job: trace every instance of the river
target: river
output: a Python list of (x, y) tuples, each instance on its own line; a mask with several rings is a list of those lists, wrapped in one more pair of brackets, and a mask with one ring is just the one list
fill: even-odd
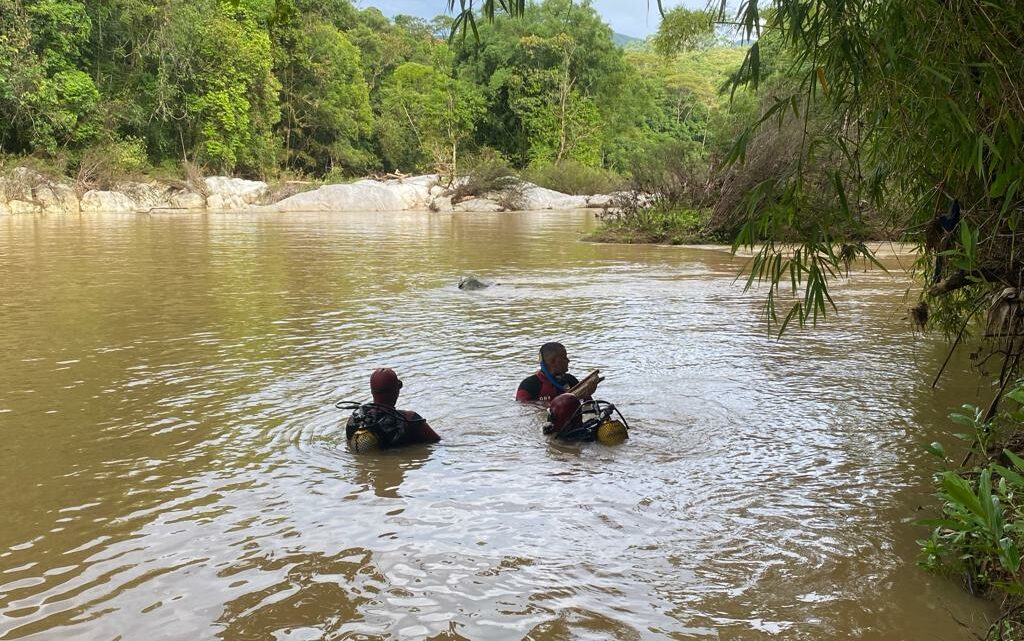
[[(835, 290), (842, 312), (823, 327), (770, 341), (760, 318), (761, 298), (735, 280), (742, 260), (716, 249), (593, 245), (575, 240), (596, 224), (590, 214), (374, 214), (46, 217), (0, 220), (0, 639), (50, 640), (591, 639), (973, 639), (993, 614), (989, 605), (916, 567), (916, 519), (934, 515), (929, 477), (935, 466), (920, 445), (937, 439), (950, 444), (949, 409), (980, 398), (977, 384), (957, 362), (937, 390), (928, 386), (944, 354), (940, 339), (915, 334), (905, 318), (908, 280), (896, 271), (859, 273)], [(511, 401), (519, 381), (533, 371), (537, 348), (548, 339), (564, 341), (578, 376), (599, 366), (607, 377), (597, 396), (617, 404), (631, 424), (631, 439), (619, 447), (546, 444), (539, 409)], [(337, 400), (367, 398), (369, 372), (382, 365), (397, 369), (405, 384), (399, 405), (427, 416), (443, 442), (364, 456), (347, 452)], [(457, 290), (459, 276), (472, 273), (500, 284), (476, 293)]]

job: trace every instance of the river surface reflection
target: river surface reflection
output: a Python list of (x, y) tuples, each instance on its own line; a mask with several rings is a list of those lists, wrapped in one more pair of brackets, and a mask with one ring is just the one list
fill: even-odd
[[(986, 604), (915, 568), (915, 518), (928, 514), (930, 462), (919, 446), (952, 432), (944, 417), (951, 407), (978, 399), (979, 389), (961, 367), (931, 391), (930, 377), (944, 356), (940, 341), (915, 335), (905, 319), (905, 277), (877, 272), (860, 274), (836, 290), (842, 313), (824, 328), (769, 341), (759, 318), (761, 299), (734, 280), (742, 260), (712, 249), (603, 246), (575, 242), (581, 230), (595, 225), (589, 214), (386, 214), (0, 218), (0, 639), (146, 640), (251, 639), (971, 639), (992, 615)], [(617, 403), (634, 427), (624, 446), (556, 447), (543, 442), (539, 410), (511, 402), (517, 382), (532, 371), (537, 347), (549, 339), (566, 343), (577, 374), (599, 366), (607, 376), (598, 396)], [(337, 399), (367, 399), (367, 375), (378, 366), (393, 366), (406, 381), (401, 404), (428, 417), (444, 442), (362, 457), (346, 451)], [(471, 272), (501, 284), (477, 293), (457, 290), (458, 277)]]

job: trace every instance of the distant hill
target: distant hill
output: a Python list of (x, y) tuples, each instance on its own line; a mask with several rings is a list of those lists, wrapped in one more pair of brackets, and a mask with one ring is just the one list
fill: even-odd
[(634, 37), (619, 33), (613, 33), (613, 41), (616, 45), (625, 48), (631, 45), (636, 45), (644, 42), (643, 39)]

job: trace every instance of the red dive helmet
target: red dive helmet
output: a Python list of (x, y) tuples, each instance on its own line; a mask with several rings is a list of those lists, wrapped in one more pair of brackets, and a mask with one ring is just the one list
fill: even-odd
[(400, 391), (403, 386), (402, 382), (391, 368), (381, 368), (374, 371), (370, 378), (370, 387), (374, 402), (385, 405), (392, 406), (396, 403)]
[(576, 396), (570, 393), (563, 393), (552, 400), (548, 408), (548, 424), (544, 430), (546, 434), (557, 434), (574, 427), (579, 427), (582, 423), (581, 402)]

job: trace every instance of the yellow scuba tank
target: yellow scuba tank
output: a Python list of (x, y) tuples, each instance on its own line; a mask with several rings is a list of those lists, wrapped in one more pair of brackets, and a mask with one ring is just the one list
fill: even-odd
[(599, 424), (596, 430), (596, 440), (605, 445), (618, 445), (625, 441), (628, 437), (628, 432), (626, 427), (622, 421), (607, 418)]
[[(607, 401), (595, 400), (581, 402), (568, 421), (563, 422), (567, 427), (554, 434), (556, 438), (565, 441), (596, 441), (604, 445), (619, 445), (628, 439), (628, 425), (625, 419), (616, 407)], [(549, 416), (549, 421), (555, 420)]]
[(380, 442), (377, 436), (373, 433), (365, 429), (359, 429), (348, 440), (348, 444), (351, 450), (357, 453), (363, 453), (380, 448)]
[(340, 409), (349, 409), (354, 410), (345, 427), (348, 446), (355, 454), (394, 447), (401, 443), (408, 424), (426, 420), (421, 418), (410, 419), (393, 407), (372, 403), (362, 403), (346, 401), (340, 401), (334, 405)]

